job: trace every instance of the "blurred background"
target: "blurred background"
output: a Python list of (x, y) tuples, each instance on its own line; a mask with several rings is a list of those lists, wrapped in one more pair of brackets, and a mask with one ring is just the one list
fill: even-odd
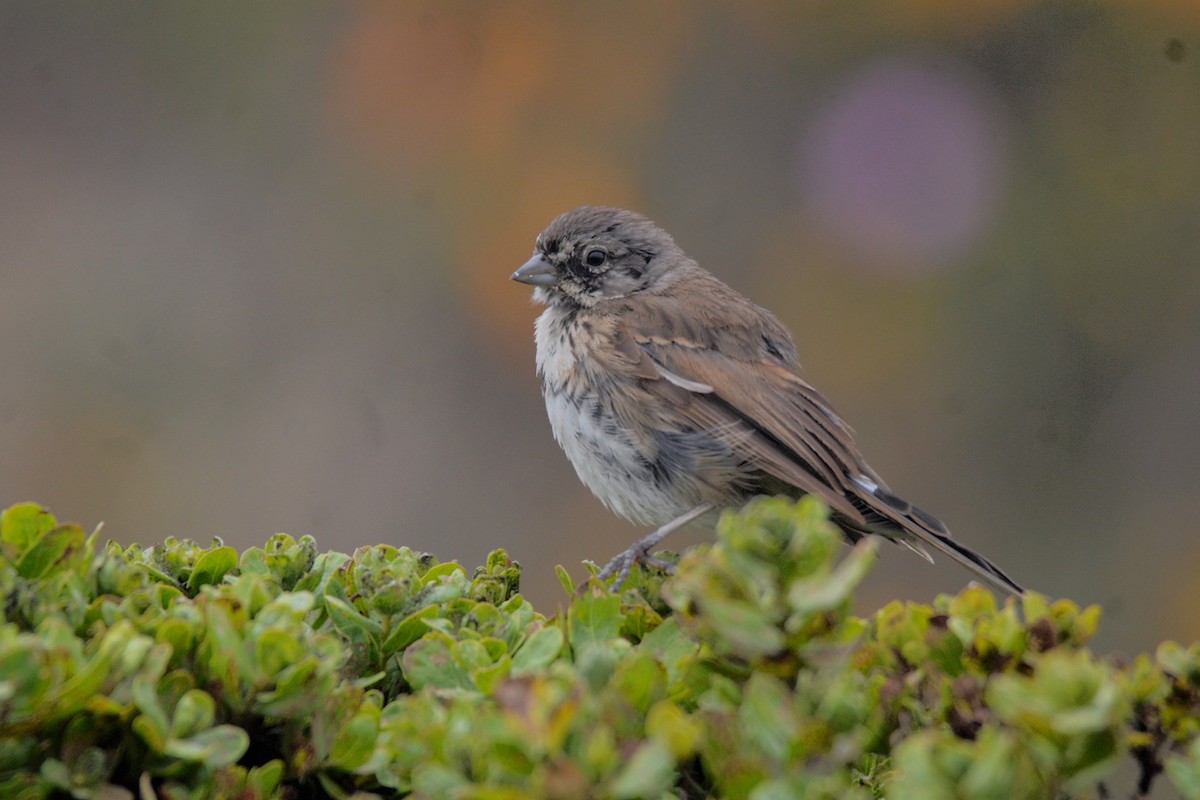
[[(1107, 609), (1098, 648), (1134, 654), (1163, 638), (1200, 639), (1200, 6), (1195, 0), (1026, 2), (1020, 0), (730, 3), (68, 3), (6, 1), (0, 14), (0, 504), (32, 499), (124, 543), (219, 535), (240, 549), (280, 531), (315, 535), (323, 550), (400, 543), (474, 566), (502, 546), (525, 566), (525, 593), (548, 613), (565, 600), (551, 568), (605, 560), (643, 532), (609, 514), (585, 491), (551, 437), (534, 372), (530, 290), (507, 280), (553, 215), (581, 203), (627, 206), (650, 215), (711, 272), (775, 312), (793, 330), (808, 377), (856, 427), (864, 454), (888, 481), (1030, 587)], [(925, 601), (963, 585), (967, 574), (944, 560), (933, 566), (888, 547), (859, 598), (864, 614), (898, 596)]]

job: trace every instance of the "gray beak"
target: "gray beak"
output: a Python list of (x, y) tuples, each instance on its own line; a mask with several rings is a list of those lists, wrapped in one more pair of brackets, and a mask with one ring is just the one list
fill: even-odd
[(512, 280), (535, 286), (549, 286), (557, 282), (558, 278), (556, 267), (540, 253), (534, 256), (511, 275)]

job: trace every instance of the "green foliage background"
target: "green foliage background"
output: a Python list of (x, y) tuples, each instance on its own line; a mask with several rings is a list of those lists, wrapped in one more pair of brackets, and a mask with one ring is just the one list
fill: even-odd
[[(1160, 772), (1186, 798), (1200, 798), (1200, 648), (1167, 644), (1124, 665), (1088, 651), (1100, 611), (1032, 594), (999, 607), (990, 593), (975, 587), (926, 605), (892, 603), (867, 620), (849, 614), (852, 592), (875, 560), (871, 542), (846, 552), (819, 503), (762, 499), (721, 520), (718, 541), (685, 554), (673, 578), (638, 571), (620, 595), (590, 583), (579, 595), (564, 570), (565, 605), (552, 617), (538, 612), (518, 593), (520, 569), (500, 550), (474, 571), (402, 548), (382, 546), (319, 554), (314, 539), (280, 535), (244, 552), (172, 539), (153, 547), (106, 545), (34, 504), (15, 505), (0, 515), (0, 582), (5, 604), (0, 636), (0, 797), (144, 798), (401, 796), (485, 800), (528, 798), (1023, 798), (1103, 796), (1147, 791)], [(1123, 759), (1138, 765), (1140, 787), (1103, 786)]]

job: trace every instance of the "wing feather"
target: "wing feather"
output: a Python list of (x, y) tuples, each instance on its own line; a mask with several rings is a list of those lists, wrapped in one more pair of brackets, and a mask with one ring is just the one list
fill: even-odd
[[(844, 471), (856, 460), (848, 430), (823, 402), (814, 402), (815, 392), (786, 368), (766, 363), (733, 362), (695, 347), (686, 339), (674, 340), (633, 331), (616, 335), (617, 351), (622, 354), (627, 373), (643, 378), (643, 389), (659, 399), (696, 429), (710, 430), (746, 463), (804, 492), (819, 496), (840, 514), (864, 526), (867, 520), (846, 496)], [(788, 400), (776, 408), (754, 391), (756, 385), (770, 381), (781, 381)], [(802, 414), (813, 422), (809, 427), (796, 422)], [(756, 373), (747, 377), (747, 367)]]
[(821, 497), (836, 513), (839, 523), (852, 539), (863, 534), (881, 534), (929, 560), (928, 546), (954, 559), (995, 587), (1018, 594), (1023, 590), (992, 562), (952, 538), (942, 522), (892, 493), (860, 455), (850, 429), (821, 394), (801, 377), (795, 349), (785, 328), (772, 316), (714, 280), (700, 278), (706, 285), (689, 294), (686, 312), (678, 296), (644, 297), (637, 308), (627, 308), (614, 338), (623, 373), (638, 378), (647, 396), (646, 408), (670, 409), (661, 421), (667, 428), (682, 421), (695, 430), (706, 430), (748, 465), (801, 491)]

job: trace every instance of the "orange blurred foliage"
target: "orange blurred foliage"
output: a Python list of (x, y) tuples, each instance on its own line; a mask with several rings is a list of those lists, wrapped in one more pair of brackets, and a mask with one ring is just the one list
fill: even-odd
[(480, 67), (478, 26), (472, 16), (457, 4), (417, 3), (361, 5), (331, 54), (329, 99), (331, 124), (362, 147), (402, 169), (439, 154), (459, 140), (472, 112), (472, 99)]
[(363, 4), (341, 37), (332, 57), (329, 113), (333, 125), (372, 163), (406, 172), (452, 154), (483, 161), (543, 143), (552, 128), (560, 133), (564, 124), (585, 139), (594, 129), (635, 132), (661, 117), (691, 16), (688, 5), (677, 2), (653, 4), (626, 18), (629, 26), (615, 31), (612, 18), (580, 5), (528, 2), (469, 6), (453, 3)]
[(557, 214), (580, 205), (609, 205), (637, 208), (643, 204), (638, 191), (638, 178), (629, 165), (601, 159), (595, 152), (561, 147), (556, 152), (544, 154), (536, 168), (511, 177), (504, 190), (508, 201), (500, 212), (481, 216), (471, 225), (463, 227), (463, 234), (455, 239), (455, 277), (460, 296), (467, 306), (465, 314), (478, 327), (480, 339), (499, 356), (529, 367), (533, 343), (532, 320), (536, 312), (520, 299), (530, 295), (529, 287), (508, 282), (508, 277), (532, 251), (535, 237)]

